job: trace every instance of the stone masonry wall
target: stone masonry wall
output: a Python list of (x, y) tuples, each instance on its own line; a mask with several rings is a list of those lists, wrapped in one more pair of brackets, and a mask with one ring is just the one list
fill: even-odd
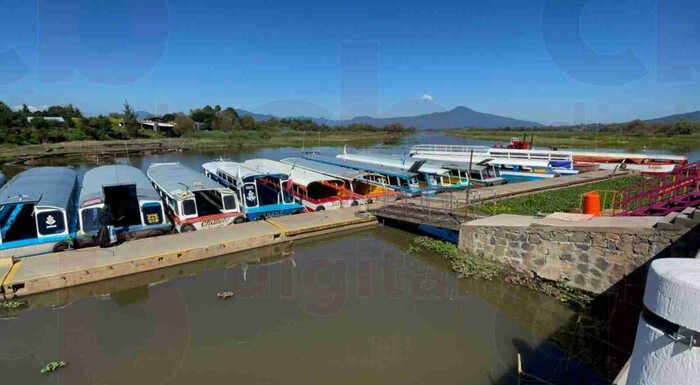
[(477, 256), (494, 260), (509, 266), (517, 272), (556, 281), (567, 279), (571, 286), (594, 293), (602, 293), (627, 275), (631, 273), (651, 259), (658, 256), (693, 257), (695, 253), (678, 238), (700, 239), (700, 226), (686, 235), (686, 231), (662, 231), (652, 228), (626, 229), (602, 229), (595, 231), (588, 229), (540, 226), (471, 226), (464, 224), (461, 229), (459, 247)]

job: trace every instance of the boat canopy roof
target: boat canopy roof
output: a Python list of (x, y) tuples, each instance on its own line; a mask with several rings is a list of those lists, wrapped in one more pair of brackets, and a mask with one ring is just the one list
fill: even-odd
[(62, 209), (66, 209), (71, 203), (71, 198), (77, 183), (77, 175), (74, 170), (64, 167), (39, 167), (37, 168), (32, 168), (22, 172), (14, 177), (5, 185), (0, 190), (0, 205), (23, 203), (35, 203), (37, 207), (50, 207)]
[[(338, 158), (386, 166), (393, 167), (405, 170), (410, 170), (414, 169), (414, 164), (422, 161), (414, 158), (390, 155), (366, 154), (347, 154), (343, 154), (337, 155)], [(423, 162), (420, 166), (417, 171), (421, 173), (437, 175), (444, 175), (449, 174), (449, 170), (434, 165), (430, 165), (425, 162)]]
[(250, 177), (271, 176), (280, 177), (284, 179), (288, 177), (287, 174), (275, 169), (260, 167), (254, 167), (249, 164), (225, 160), (216, 161), (205, 163), (202, 167), (211, 173), (216, 174), (219, 170), (227, 174), (236, 179), (245, 179)]
[(84, 174), (79, 200), (81, 209), (89, 204), (103, 203), (105, 198), (103, 187), (125, 185), (135, 185), (138, 198), (145, 200), (154, 200), (159, 201), (160, 197), (157, 192), (152, 186), (147, 176), (141, 170), (131, 166), (125, 165), (108, 165), (92, 169)]
[(296, 165), (296, 167), (318, 172), (327, 175), (340, 179), (351, 181), (358, 178), (361, 178), (371, 173), (361, 170), (354, 169), (316, 161), (299, 157), (293, 157), (291, 158), (282, 159), (281, 162), (291, 165)]
[(330, 156), (320, 155), (306, 155), (302, 158), (315, 161), (358, 170), (368, 171), (373, 173), (409, 179), (418, 176), (418, 173), (407, 171), (403, 169), (394, 167), (387, 166), (368, 163), (345, 159)]
[(201, 173), (193, 170), (178, 163), (157, 163), (151, 165), (147, 170), (148, 177), (156, 183), (162, 189), (175, 198), (183, 198), (189, 195), (191, 191), (212, 190), (226, 190), (226, 189)]
[(289, 175), (293, 183), (299, 185), (306, 187), (311, 184), (316, 182), (331, 181), (339, 181), (339, 179), (313, 171), (287, 164), (277, 161), (265, 159), (252, 159), (244, 162), (244, 164), (254, 168), (258, 167), (273, 170), (277, 170), (281, 173)]
[(557, 160), (572, 161), (573, 157), (570, 152), (549, 150), (516, 149), (500, 148), (491, 148), (488, 152), (490, 157), (497, 158), (522, 159), (543, 160)]
[(517, 159), (496, 158), (485, 161), (489, 164), (508, 166), (513, 166), (536, 167), (541, 167), (545, 168), (551, 166), (549, 161), (545, 160), (539, 160)]
[(486, 146), (462, 145), (453, 145), (431, 144), (418, 144), (420, 145), (415, 145), (410, 149), (409, 154), (418, 154), (427, 152), (431, 153), (435, 153), (456, 154), (465, 153), (470, 154), (473, 150), (474, 154), (489, 152), (487, 151), (491, 148)]

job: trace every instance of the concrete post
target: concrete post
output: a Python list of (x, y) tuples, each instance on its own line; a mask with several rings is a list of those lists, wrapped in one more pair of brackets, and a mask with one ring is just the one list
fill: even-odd
[(644, 309), (639, 322), (627, 385), (662, 385), (666, 384), (681, 385), (699, 384), (700, 380), (700, 299), (700, 261), (696, 259), (673, 259), (669, 258), (652, 261), (644, 296)]

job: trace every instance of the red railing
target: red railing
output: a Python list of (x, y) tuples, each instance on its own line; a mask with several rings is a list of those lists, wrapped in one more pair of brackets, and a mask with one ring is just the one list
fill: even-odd
[(620, 192), (620, 198), (615, 207), (616, 216), (662, 216), (672, 212), (681, 211), (686, 208), (700, 205), (700, 162), (694, 162), (677, 169), (670, 173), (663, 175), (646, 177), (642, 182), (627, 187)]

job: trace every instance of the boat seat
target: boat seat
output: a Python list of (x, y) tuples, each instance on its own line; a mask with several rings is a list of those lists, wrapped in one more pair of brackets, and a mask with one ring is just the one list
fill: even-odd
[(1, 230), (1, 236), (3, 239), (6, 238), (7, 233), (16, 220), (24, 205), (22, 204), (16, 204), (11, 210), (7, 219), (5, 220)]

